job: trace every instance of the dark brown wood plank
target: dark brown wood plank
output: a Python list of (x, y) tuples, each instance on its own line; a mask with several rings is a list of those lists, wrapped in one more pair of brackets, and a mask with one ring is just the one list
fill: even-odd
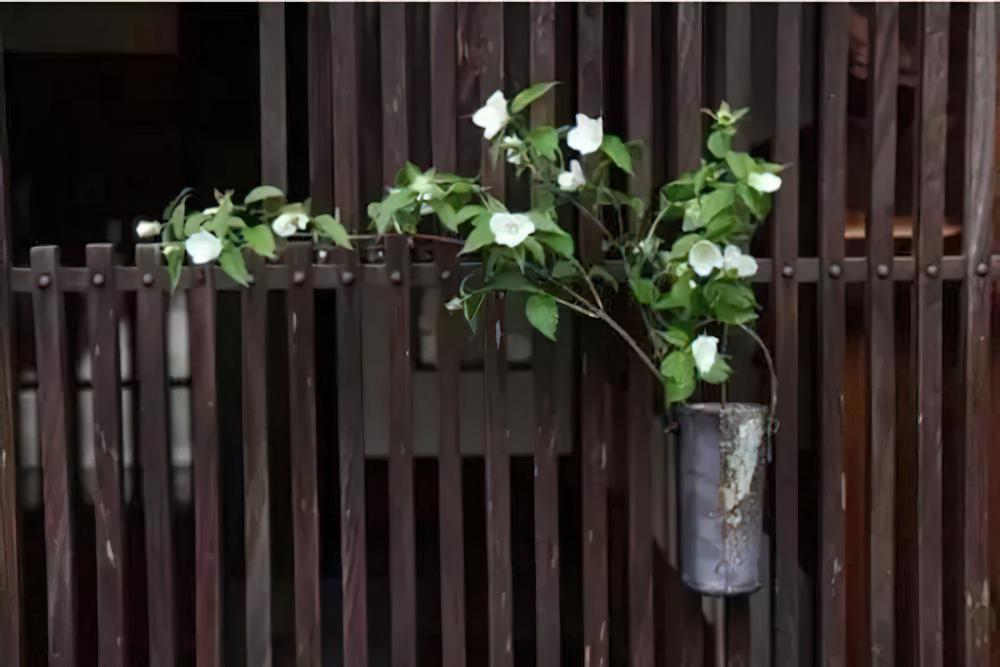
[(415, 560), (416, 556), (414, 512), (412, 406), (412, 367), (411, 363), (409, 249), (407, 236), (393, 235), (385, 238), (385, 266), (392, 284), (385, 303), (392, 313), (391, 340), (389, 356), (391, 392), (389, 398), (390, 421), (389, 428), (389, 566), (390, 570), (392, 658), (394, 666), (411, 667), (416, 665), (417, 613)]
[(20, 533), (20, 511), (17, 492), (17, 456), (15, 434), (15, 410), (14, 405), (15, 377), (12, 346), (14, 337), (13, 304), (9, 274), (11, 263), (11, 243), (9, 163), (6, 117), (6, 98), (3, 55), (3, 39), (0, 35), (0, 658), (5, 663), (16, 667), (22, 664), (22, 621)]
[(649, 442), (651, 398), (654, 394), (652, 380), (648, 370), (634, 354), (629, 354), (628, 372), (629, 448), (628, 453), (629, 531), (628, 559), (629, 583), (629, 615), (630, 665), (652, 667), (654, 656), (653, 593), (652, 558), (653, 552), (651, 514), (652, 490), (652, 464), (651, 449), (659, 444)]
[[(557, 431), (555, 424), (555, 391), (553, 371), (555, 360), (555, 344), (538, 332), (532, 331), (533, 381), (536, 426), (534, 448), (534, 513), (536, 641), (536, 660), (538, 665), (558, 665), (561, 661), (560, 565)], [(552, 2), (537, 2), (530, 5), (530, 47), (529, 64), (532, 83), (556, 80), (556, 8)], [(531, 105), (532, 126), (556, 125), (556, 93), (550, 93)], [(567, 339), (560, 344), (569, 344)]]
[[(626, 29), (627, 49), (626, 53), (627, 135), (629, 139), (642, 141), (644, 146), (653, 147), (654, 88), (653, 73), (654, 62), (653, 45), (653, 7), (648, 3), (635, 3), (628, 6)], [(634, 179), (630, 180), (630, 192), (645, 201), (650, 201), (653, 187), (652, 180), (653, 157), (646, 152), (634, 165)]]
[(410, 143), (408, 118), (409, 90), (409, 70), (407, 22), (407, 10), (405, 2), (388, 2), (380, 5), (381, 34), (380, 38), (381, 52), (382, 120), (383, 180), (385, 184), (394, 184), (396, 173), (410, 157)]
[[(246, 647), (248, 664), (266, 666), (272, 663), (271, 611), (271, 564), (267, 400), (267, 292), (265, 280), (255, 280), (241, 293), (242, 311), (242, 396), (244, 492), (244, 540), (246, 575)], [(264, 259), (249, 251), (246, 255), (247, 268), (252, 276), (263, 276)]]
[[(481, 3), (476, 5), (476, 13), (475, 22), (477, 27), (479, 56), (479, 85), (480, 101), (485, 101), (493, 92), (504, 89), (504, 38), (503, 5), (495, 3)], [(495, 164), (489, 152), (487, 143), (483, 142), (481, 169), (483, 183), (491, 188), (491, 193), (502, 201), (506, 198), (505, 162), (500, 161)]]
[(452, 3), (433, 3), (430, 7), (430, 60), (432, 93), (430, 101), (431, 107), (432, 158), (435, 166), (446, 171), (454, 171), (457, 167), (457, 62), (456, 9)]
[[(577, 107), (580, 112), (592, 117), (602, 116), (604, 111), (604, 3), (586, 2), (577, 5)], [(601, 248), (603, 238), (600, 230), (585, 219), (580, 218), (578, 235), (581, 259), (588, 264), (599, 262), (604, 254)]]
[(965, 106), (965, 158), (963, 198), (963, 250), (968, 264), (962, 287), (962, 316), (961, 335), (965, 380), (964, 415), (963, 554), (963, 614), (961, 619), (964, 665), (988, 664), (990, 653), (990, 602), (988, 560), (987, 488), (988, 450), (994, 440), (990, 431), (990, 412), (996, 408), (991, 402), (989, 368), (990, 353), (990, 307), (991, 281), (987, 278), (993, 233), (992, 213), (993, 205), (994, 136), (996, 129), (997, 41), (995, 7), (989, 3), (970, 7)]
[(213, 271), (200, 267), (195, 270), (195, 286), (188, 291), (189, 335), (190, 344), (193, 456), (193, 487), (195, 526), (195, 653), (197, 667), (217, 667), (222, 665), (221, 532), (220, 460), (216, 355), (216, 297)]
[[(435, 260), (441, 276), (441, 304), (437, 320), (440, 434), (439, 439), (439, 504), (441, 589), (442, 663), (445, 667), (459, 667), (465, 664), (465, 586), (463, 510), (462, 499), (462, 459), (460, 449), (460, 365), (465, 334), (463, 318), (446, 310), (443, 305), (458, 293), (459, 280), (456, 264), (458, 247), (451, 244), (439, 244), (435, 250)], [(435, 152), (438, 144), (435, 136)]]
[(701, 109), (703, 105), (702, 72), (703, 67), (702, 46), (702, 7), (700, 3), (683, 3), (674, 6), (675, 22), (673, 40), (674, 46), (672, 66), (675, 85), (673, 104), (674, 127), (670, 139), (671, 150), (668, 167), (671, 174), (678, 174), (686, 170), (697, 168), (702, 152)]
[[(365, 524), (365, 458), (362, 391), (362, 292), (360, 288), (362, 274), (356, 253), (340, 252), (341, 265), (337, 303), (338, 415), (340, 436), (341, 546), (344, 609), (343, 614), (344, 654), (346, 667), (365, 667), (368, 662), (366, 535)], [(363, 229), (364, 223), (359, 174), (359, 114), (358, 101), (361, 91), (356, 35), (360, 32), (356, 5), (345, 3), (331, 6), (333, 65), (334, 166), (335, 198), (347, 228), (353, 231)]]
[(875, 7), (873, 30), (870, 42), (873, 46), (869, 79), (871, 180), (868, 218), (866, 230), (869, 261), (867, 305), (869, 381), (868, 430), (870, 458), (870, 639), (873, 664), (895, 665), (895, 500), (896, 466), (894, 304), (893, 284), (889, 279), (892, 265), (896, 140), (896, 111), (898, 68), (898, 5), (880, 2)]
[(141, 458), (147, 580), (147, 599), (150, 667), (170, 667), (177, 664), (177, 644), (176, 571), (173, 532), (172, 482), (167, 410), (168, 402), (164, 314), (165, 306), (164, 291), (169, 288), (161, 270), (161, 251), (155, 245), (139, 245), (136, 250), (136, 265), (142, 273), (144, 288), (136, 293), (136, 328), (137, 374), (139, 397), (139, 454)]
[(319, 665), (321, 660), (321, 608), (320, 604), (319, 519), (316, 418), (315, 310), (311, 244), (297, 243), (289, 246), (285, 252), (286, 260), (293, 272), (293, 285), (286, 294), (286, 312), (288, 343), (291, 475), (294, 564), (296, 663), (300, 667)]
[(607, 490), (608, 486), (607, 464), (609, 453), (606, 439), (608, 415), (605, 410), (604, 395), (606, 379), (606, 354), (601, 345), (607, 345), (603, 330), (592, 323), (584, 323), (593, 325), (584, 328), (581, 335), (581, 405), (586, 407), (581, 412), (581, 501), (583, 549), (582, 558), (583, 580), (583, 621), (584, 663), (591, 665), (609, 665), (608, 530)]
[(118, 309), (113, 270), (114, 261), (112, 244), (91, 244), (86, 247), (86, 257), (92, 285), (87, 297), (90, 323), (92, 362), (93, 429), (96, 479), (95, 499), (95, 526), (98, 627), (98, 658), (101, 665), (118, 666), (129, 664), (126, 597), (126, 577), (125, 520), (123, 498), (123, 467), (122, 448), (120, 366), (118, 340)]
[(916, 425), (918, 466), (917, 493), (917, 646), (920, 666), (943, 665), (943, 595), (942, 488), (943, 286), (939, 276), (943, 245), (947, 124), (949, 10), (945, 4), (930, 3), (921, 6), (920, 55), (921, 70), (918, 127), (918, 207), (915, 253), (919, 271), (916, 278), (917, 310), (917, 385), (916, 389), (917, 415)]
[(799, 665), (801, 632), (799, 603), (798, 456), (798, 284), (794, 272), (787, 271), (798, 256), (799, 234), (798, 174), (799, 154), (799, 105), (787, 104), (788, 99), (798, 99), (800, 87), (801, 5), (781, 4), (777, 9), (776, 88), (775, 137), (772, 161), (787, 165), (782, 174), (782, 188), (775, 196), (771, 235), (773, 266), (771, 308), (774, 321), (774, 350), (779, 396), (776, 416), (781, 427), (774, 439), (773, 456), (774, 514), (774, 654), (777, 665)]
[(288, 183), (287, 152), (286, 74), (285, 41), (285, 7), (283, 3), (259, 3), (258, 7), (259, 19), (260, 128), (261, 154), (261, 173), (263, 182), (287, 190)]
[(31, 249), (31, 268), (35, 286), (32, 296), (38, 381), (39, 437), (41, 451), (48, 607), (48, 665), (77, 665), (78, 645), (78, 587), (72, 493), (74, 475), (70, 445), (72, 395), (66, 337), (64, 300), (60, 287), (58, 269), (60, 261), (59, 249), (54, 246), (37, 246)]
[(308, 38), (307, 55), (309, 146), (311, 197), (311, 208), (314, 213), (332, 212), (333, 208), (333, 170), (332, 166), (333, 134), (332, 92), (333, 84), (331, 50), (330, 5), (322, 3), (309, 3), (307, 10), (307, 26)]
[(850, 9), (846, 5), (831, 4), (821, 7), (821, 63), (819, 104), (819, 177), (818, 210), (820, 266), (819, 277), (820, 387), (820, 573), (818, 591), (818, 628), (819, 660), (821, 665), (844, 665), (846, 656), (845, 551), (844, 439), (845, 287), (844, 255), (845, 251), (844, 231), (846, 214), (846, 120), (847, 86), (848, 20)]

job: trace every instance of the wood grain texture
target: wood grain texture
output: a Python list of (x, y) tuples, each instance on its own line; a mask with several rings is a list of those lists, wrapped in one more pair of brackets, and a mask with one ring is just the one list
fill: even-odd
[(410, 158), (410, 134), (408, 110), (409, 100), (409, 74), (410, 64), (408, 56), (407, 7), (399, 1), (380, 4), (380, 24), (382, 107), (382, 134), (383, 166), (382, 179), (385, 184), (395, 183), (395, 174)]
[[(580, 112), (592, 117), (603, 116), (604, 108), (604, 3), (584, 2), (577, 5), (577, 107)], [(587, 264), (599, 262), (604, 255), (601, 246), (603, 238), (599, 229), (584, 219), (580, 219), (578, 236), (580, 259)]]
[(38, 379), (38, 395), (43, 493), (48, 625), (48, 664), (54, 666), (76, 666), (79, 647), (78, 626), (78, 579), (73, 509), (74, 461), (70, 448), (72, 399), (66, 337), (64, 300), (58, 279), (59, 249), (53, 246), (37, 246), (31, 249), (31, 268), (35, 286), (32, 296)]
[(321, 665), (320, 543), (318, 486), (316, 416), (315, 312), (312, 263), (313, 251), (310, 243), (294, 243), (285, 250), (285, 257), (294, 274), (293, 283), (286, 296), (286, 318), (288, 342), (291, 476), (294, 557), (295, 627), (296, 664), (300, 667)]
[(385, 238), (385, 270), (390, 273), (392, 285), (383, 301), (391, 313), (391, 338), (389, 358), (390, 376), (388, 480), (389, 488), (389, 569), (391, 593), (392, 664), (402, 667), (415, 667), (417, 646), (416, 544), (415, 539), (412, 406), (413, 394), (410, 323), (411, 300), (409, 276), (410, 252), (407, 237), (400, 235), (392, 235)]
[(22, 643), (23, 609), (20, 541), (20, 509), (17, 500), (17, 480), (18, 460), (15, 442), (15, 416), (14, 401), (15, 381), (13, 353), (14, 329), (13, 304), (9, 271), (12, 263), (10, 201), (9, 147), (7, 137), (6, 93), (3, 56), (3, 39), (0, 35), (0, 657), (6, 665), (20, 667), (24, 658)]
[[(267, 402), (267, 283), (255, 279), (241, 294), (242, 314), (242, 394), (244, 501), (244, 541), (246, 572), (246, 647), (248, 664), (267, 667), (272, 661), (271, 605), (272, 601), (271, 564)], [(249, 251), (245, 256), (248, 270), (252, 276), (263, 275), (264, 259)]]
[(997, 28), (995, 6), (984, 4), (970, 7), (965, 105), (965, 132), (963, 206), (963, 247), (967, 268), (961, 294), (962, 314), (961, 337), (965, 380), (964, 415), (963, 554), (963, 614), (961, 620), (964, 664), (969, 665), (987, 664), (990, 654), (990, 606), (988, 560), (987, 487), (987, 449), (992, 441), (990, 426), (991, 399), (989, 369), (990, 349), (990, 306), (991, 282), (987, 276), (993, 233), (994, 142), (987, 139), (996, 132)]
[(307, 58), (309, 145), (310, 192), (313, 213), (333, 212), (333, 115), (332, 106), (333, 86), (330, 5), (321, 3), (309, 3), (307, 9)]
[(605, 353), (600, 347), (608, 343), (603, 338), (603, 331), (596, 323), (583, 322), (581, 334), (581, 404), (589, 407), (580, 413), (581, 453), (581, 502), (583, 550), (582, 558), (583, 580), (583, 621), (584, 663), (590, 665), (609, 665), (609, 610), (607, 469), (608, 453), (605, 401)]
[(126, 590), (127, 568), (123, 480), (120, 367), (118, 339), (118, 296), (115, 289), (113, 247), (109, 244), (91, 244), (86, 247), (86, 257), (92, 285), (87, 297), (89, 314), (92, 369), (93, 427), (95, 466), (97, 480), (95, 498), (95, 526), (98, 626), (98, 657), (100, 664), (110, 667), (129, 665), (127, 622), (128, 615)]
[(820, 343), (819, 373), (820, 381), (820, 582), (818, 589), (819, 664), (825, 667), (846, 665), (845, 546), (844, 445), (845, 280), (842, 276), (845, 250), (847, 81), (848, 26), (849, 7), (830, 3), (821, 9), (821, 56), (819, 122), (819, 163), (818, 212), (820, 265), (818, 294)]
[(921, 7), (920, 45), (921, 70), (918, 125), (919, 130), (918, 159), (918, 208), (915, 252), (919, 271), (916, 279), (917, 419), (916, 423), (918, 467), (917, 492), (917, 654), (920, 666), (943, 665), (943, 618), (942, 465), (942, 407), (943, 285), (937, 274), (943, 251), (947, 123), (949, 8), (942, 4), (926, 4)]
[(195, 274), (196, 286), (188, 291), (189, 332), (190, 348), (193, 452), (193, 484), (195, 527), (195, 653), (197, 666), (220, 667), (223, 663), (222, 647), (221, 510), (219, 433), (216, 355), (216, 297), (213, 271), (198, 267)]
[(798, 177), (800, 120), (797, 105), (782, 103), (787, 99), (798, 99), (800, 87), (801, 5), (788, 3), (777, 8), (777, 34), (775, 139), (772, 161), (790, 166), (782, 172), (782, 188), (774, 197), (772, 246), (773, 270), (771, 298), (774, 332), (773, 346), (779, 395), (776, 417), (781, 426), (774, 438), (773, 450), (774, 528), (775, 533), (773, 599), (775, 662), (779, 665), (800, 665), (799, 544), (798, 372), (799, 368), (798, 329), (799, 325), (798, 282), (794, 274), (788, 275), (783, 271), (798, 256), (799, 234), (799, 194)]
[(261, 166), (262, 182), (287, 191), (288, 183), (288, 167), (286, 88), (285, 26), (285, 7), (283, 3), (262, 3), (258, 5), (259, 21), (259, 62)]
[(899, 27), (898, 6), (889, 2), (876, 5), (871, 42), (873, 46), (869, 80), (870, 151), (871, 167), (868, 218), (866, 230), (869, 271), (866, 309), (869, 371), (868, 436), (870, 456), (870, 639), (873, 664), (895, 664), (895, 504), (896, 462), (894, 314), (893, 287), (888, 275), (892, 265), (896, 142), (896, 109), (898, 70), (898, 43)]
[(651, 449), (660, 445), (649, 441), (649, 426), (651, 419), (651, 398), (654, 394), (654, 388), (648, 371), (635, 354), (630, 354), (628, 366), (628, 409), (629, 439), (628, 460), (629, 526), (628, 530), (629, 612), (629, 665), (651, 667), (654, 663), (653, 580), (652, 559), (653, 551), (651, 513), (652, 491), (652, 464)]
[(136, 293), (136, 324), (137, 374), (139, 397), (139, 453), (142, 465), (143, 510), (147, 572), (147, 610), (149, 621), (149, 658), (151, 667), (171, 667), (176, 665), (178, 645), (176, 591), (177, 582), (173, 532), (172, 479), (167, 411), (168, 397), (165, 344), (164, 293), (168, 286), (161, 271), (161, 252), (155, 245), (139, 245), (136, 250), (136, 266), (153, 281)]

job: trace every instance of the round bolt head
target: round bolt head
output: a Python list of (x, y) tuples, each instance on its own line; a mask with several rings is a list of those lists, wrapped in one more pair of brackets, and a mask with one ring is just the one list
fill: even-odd
[(876, 268), (876, 273), (879, 278), (887, 278), (890, 274), (889, 267), (885, 264), (878, 264)]
[(829, 266), (828, 271), (829, 275), (834, 279), (839, 278), (842, 274), (842, 267), (838, 264), (834, 263)]
[(377, 258), (377, 259), (382, 260), (384, 259), (385, 253), (383, 249), (378, 249), (376, 254)]
[(393, 284), (398, 285), (402, 283), (402, 276), (400, 270), (395, 270), (390, 273), (390, 280)]
[(939, 269), (937, 265), (933, 264), (929, 264), (925, 270), (927, 275), (932, 278), (936, 278), (939, 273)]
[(443, 270), (440, 275), (440, 280), (443, 281), (447, 281), (451, 276), (452, 275), (450, 270)]
[(976, 273), (980, 276), (986, 276), (989, 271), (989, 266), (984, 262), (980, 262), (976, 267)]
[(142, 277), (142, 283), (146, 286), (152, 286), (155, 281), (154, 276), (150, 273), (144, 273)]
[(298, 285), (302, 285), (305, 281), (306, 276), (304, 271), (300, 270), (293, 271), (293, 280), (294, 284)]
[(782, 268), (781, 274), (786, 278), (790, 278), (794, 276), (795, 272), (794, 267), (789, 264), (785, 264)]
[(105, 276), (101, 273), (95, 273), (92, 277), (92, 284), (99, 287), (105, 284)]
[(355, 277), (352, 271), (342, 271), (342, 282), (345, 286), (353, 284)]
[(38, 286), (43, 289), (48, 287), (51, 283), (51, 277), (47, 274), (41, 274), (38, 279)]

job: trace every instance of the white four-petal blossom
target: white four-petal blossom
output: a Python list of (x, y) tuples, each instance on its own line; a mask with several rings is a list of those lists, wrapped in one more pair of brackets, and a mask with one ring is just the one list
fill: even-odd
[(560, 173), (556, 179), (561, 190), (568, 192), (575, 192), (585, 185), (586, 181), (580, 162), (574, 159), (570, 161), (569, 170)]
[(160, 222), (141, 220), (136, 224), (136, 233), (139, 238), (151, 238), (156, 236), (160, 233), (161, 227)]
[(702, 334), (695, 338), (691, 345), (691, 349), (694, 360), (699, 373), (708, 373), (716, 362), (718, 347), (718, 337)]
[(301, 212), (286, 212), (276, 217), (272, 224), (272, 230), (278, 235), (286, 238), (291, 236), (298, 231), (305, 229), (309, 220), (309, 216)]
[(603, 120), (600, 116), (594, 120), (579, 112), (576, 116), (576, 125), (570, 129), (566, 137), (568, 146), (583, 155), (587, 155), (596, 151), (600, 148), (604, 138), (603, 129)]
[(688, 258), (688, 262), (691, 267), (698, 276), (703, 277), (710, 275), (713, 270), (723, 267), (723, 256), (718, 246), (713, 242), (706, 240), (700, 240), (693, 245), (689, 251)]
[(762, 193), (773, 193), (780, 189), (782, 181), (778, 175), (770, 172), (751, 172), (747, 178), (747, 184), (752, 188)]
[(742, 278), (754, 276), (757, 273), (758, 267), (756, 260), (749, 254), (744, 254), (736, 245), (726, 245), (723, 258), (724, 269), (729, 270), (735, 270), (738, 276)]
[(502, 92), (497, 89), (487, 100), (484, 106), (477, 110), (472, 117), (472, 122), (477, 126), (483, 129), (484, 138), (490, 140), (499, 133), (508, 122), (510, 118), (507, 107), (507, 101)]
[(535, 231), (535, 225), (527, 215), (519, 213), (496, 212), (490, 218), (490, 229), (494, 236), (496, 243), (504, 246), (515, 247), (522, 243), (527, 237)]
[(222, 243), (220, 239), (214, 235), (204, 230), (200, 230), (186, 239), (185, 244), (185, 249), (194, 264), (203, 264), (214, 260), (220, 255), (222, 248)]

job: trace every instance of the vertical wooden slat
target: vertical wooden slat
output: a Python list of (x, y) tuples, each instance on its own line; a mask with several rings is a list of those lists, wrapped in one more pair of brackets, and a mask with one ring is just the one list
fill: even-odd
[(604, 403), (604, 391), (606, 367), (602, 344), (607, 344), (600, 330), (591, 328), (581, 336), (581, 405), (586, 407), (581, 412), (581, 501), (583, 550), (582, 557), (583, 581), (583, 619), (584, 663), (592, 666), (609, 665), (609, 626), (607, 521), (607, 462), (609, 454), (605, 437), (607, 416)]
[(788, 165), (782, 174), (782, 187), (775, 197), (772, 240), (773, 271), (771, 306), (774, 318), (774, 349), (779, 395), (777, 417), (781, 427), (775, 438), (773, 467), (775, 496), (774, 611), (775, 658), (778, 665), (800, 665), (799, 645), (800, 641), (798, 530), (798, 318), (798, 283), (793, 269), (798, 254), (799, 224), (798, 213), (799, 105), (787, 103), (800, 97), (801, 5), (784, 3), (777, 9), (776, 91), (775, 139), (773, 161)]
[(164, 275), (161, 269), (161, 253), (157, 246), (141, 245), (136, 248), (136, 264), (140, 273), (143, 286), (136, 294), (136, 327), (137, 375), (139, 395), (139, 443), (142, 466), (143, 516), (145, 529), (150, 667), (170, 667), (177, 664), (177, 614), (175, 598), (176, 572), (172, 530), (173, 516), (171, 497), (172, 488), (167, 409), (168, 404), (164, 316)]
[[(462, 465), (459, 436), (460, 367), (463, 336), (461, 320), (441, 306), (437, 321), (437, 353), (439, 380), (439, 529), (441, 588), (442, 663), (445, 667), (462, 667), (465, 663), (465, 587), (463, 510), (462, 505)], [(456, 7), (448, 3), (435, 3), (430, 6), (430, 63), (432, 74), (431, 122), (433, 163), (439, 169), (452, 172), (457, 166), (457, 66)], [(457, 245), (439, 243), (435, 248), (435, 260), (441, 280), (441, 304), (456, 296), (458, 290)]]
[[(577, 107), (580, 112), (592, 117), (603, 116), (604, 107), (604, 3), (587, 2), (577, 5)], [(588, 221), (581, 218), (579, 224), (580, 257), (587, 264), (599, 262), (603, 255), (601, 245), (603, 240), (600, 230)]]
[[(341, 532), (344, 614), (344, 654), (346, 667), (362, 667), (368, 664), (367, 623), (367, 585), (365, 507), (365, 456), (363, 422), (361, 351), (362, 345), (362, 293), (356, 282), (360, 276), (357, 253), (341, 252), (341, 286), (337, 300), (338, 417), (340, 437)], [(335, 198), (347, 228), (353, 232), (363, 227), (361, 194), (359, 178), (359, 115), (358, 100), (361, 93), (358, 46), (356, 42), (359, 26), (356, 6), (346, 3), (330, 7), (332, 31), (333, 65), (334, 170)]]
[(917, 446), (918, 464), (917, 497), (917, 646), (920, 666), (943, 665), (943, 628), (942, 585), (943, 570), (942, 513), (942, 352), (943, 336), (942, 312), (943, 286), (939, 276), (943, 244), (947, 123), (949, 9), (946, 5), (933, 3), (921, 6), (920, 62), (921, 72), (918, 109), (918, 211), (916, 231), (917, 357)]
[(6, 119), (6, 95), (3, 56), (3, 39), (0, 35), (0, 657), (6, 664), (18, 667), (22, 664), (22, 620), (20, 540), (19, 536), (20, 512), (17, 500), (17, 454), (16, 450), (13, 400), (15, 376), (13, 358), (13, 305), (9, 277), (11, 262), (11, 244), (9, 160)]
[(391, 346), (389, 356), (391, 393), (389, 399), (390, 414), (389, 457), (389, 558), (391, 595), (392, 653), (393, 664), (404, 667), (416, 665), (417, 613), (416, 591), (413, 465), (412, 402), (412, 373), (410, 343), (410, 264), (408, 239), (400, 234), (386, 237), (385, 266), (391, 285), (386, 305), (392, 312)]
[(410, 157), (410, 145), (408, 115), (409, 91), (409, 67), (407, 29), (407, 9), (405, 4), (400, 2), (390, 2), (380, 5), (381, 41), (381, 82), (382, 88), (383, 180), (386, 185), (394, 183), (396, 173)]
[(126, 622), (127, 615), (125, 585), (126, 580), (125, 521), (123, 501), (123, 471), (121, 425), (121, 400), (117, 295), (115, 289), (113, 247), (109, 244), (93, 244), (86, 247), (86, 256), (91, 282), (88, 297), (92, 352), (93, 426), (96, 477), (95, 510), (95, 533), (97, 573), (98, 643), (98, 657), (101, 665), (118, 666), (129, 664)]
[[(498, 295), (490, 295), (485, 306), (484, 328), (484, 417), (486, 464), (487, 550), (489, 630), (489, 658), (491, 667), (500, 667), (513, 664), (513, 649), (510, 488), (510, 463), (508, 454), (506, 329), (504, 312), (507, 300)], [(495, 91), (504, 88), (504, 30), (502, 5), (482, 3), (476, 6), (476, 21), (480, 52), (480, 98), (485, 99)], [(505, 163), (495, 164), (484, 141), (482, 153), (483, 182), (499, 200), (503, 200), (506, 192)]]
[(990, 653), (990, 607), (988, 565), (987, 480), (987, 449), (993, 441), (990, 431), (990, 411), (995, 409), (990, 397), (990, 288), (989, 271), (993, 221), (992, 217), (996, 107), (997, 41), (995, 7), (989, 3), (970, 7), (965, 106), (965, 160), (963, 198), (963, 248), (966, 261), (965, 279), (962, 285), (962, 317), (961, 336), (965, 377), (964, 416), (963, 552), (962, 633), (965, 665), (987, 664)]
[(844, 575), (845, 556), (844, 477), (844, 432), (845, 288), (842, 276), (845, 248), (844, 233), (846, 214), (846, 125), (848, 26), (849, 9), (846, 5), (830, 4), (822, 6), (821, 63), (819, 106), (819, 191), (818, 204), (820, 271), (819, 277), (820, 389), (820, 560), (818, 594), (819, 664), (826, 666), (845, 664), (846, 618)]
[(287, 121), (286, 102), (285, 7), (283, 3), (259, 3), (260, 115), (261, 169), (263, 182), (287, 190)]
[[(535, 592), (536, 602), (536, 660), (539, 665), (558, 665), (561, 660), (560, 578), (558, 472), (557, 433), (555, 423), (555, 390), (553, 372), (556, 346), (535, 330), (532, 335), (536, 426), (534, 449)], [(530, 6), (530, 70), (532, 83), (556, 80), (556, 38), (555, 5), (550, 2), (537, 2)], [(532, 126), (555, 125), (556, 96), (551, 92), (531, 106)]]
[(300, 667), (320, 665), (321, 656), (321, 628), (318, 496), (314, 334), (315, 316), (311, 246), (305, 243), (289, 245), (285, 253), (292, 275), (292, 284), (286, 296), (286, 313), (288, 341), (291, 473), (292, 507), (293, 516), (296, 664)]
[(264, 260), (258, 255), (249, 252), (246, 256), (248, 270), (254, 278), (251, 286), (241, 291), (243, 344), (242, 367), (243, 379), (242, 392), (244, 487), (244, 530), (246, 569), (246, 637), (247, 660), (250, 665), (270, 665), (272, 660), (271, 615), (271, 555), (270, 532), (266, 357), (267, 335), (267, 289), (264, 277)]
[(78, 648), (78, 583), (75, 549), (75, 531), (72, 502), (73, 474), (70, 450), (71, 419), (70, 414), (71, 395), (70, 373), (67, 349), (64, 304), (58, 273), (60, 263), (58, 247), (40, 246), (31, 249), (31, 264), (33, 283), (32, 296), (37, 366), (40, 437), (43, 477), (44, 527), (45, 533), (48, 607), (48, 665), (76, 665)]
[(307, 14), (308, 49), (307, 55), (309, 146), (311, 197), (311, 207), (314, 214), (333, 211), (333, 181), (332, 160), (333, 140), (332, 91), (333, 85), (331, 51), (331, 37), (330, 6), (322, 3), (308, 3)]
[(869, 260), (867, 302), (869, 386), (870, 512), (870, 631), (873, 663), (891, 665), (895, 659), (895, 483), (896, 479), (895, 406), (894, 298), (891, 276), (892, 267), (896, 136), (896, 109), (898, 70), (898, 7), (890, 2), (875, 5), (875, 19), (870, 42), (873, 46), (869, 80), (870, 145), (871, 171), (869, 209), (866, 231)]
[(195, 285), (188, 293), (190, 359), (192, 372), (191, 385), (193, 447), (193, 472), (195, 531), (195, 618), (196, 664), (200, 667), (217, 667), (222, 665), (222, 649), (220, 473), (218, 407), (216, 365), (216, 300), (214, 276), (210, 268), (193, 268)]

